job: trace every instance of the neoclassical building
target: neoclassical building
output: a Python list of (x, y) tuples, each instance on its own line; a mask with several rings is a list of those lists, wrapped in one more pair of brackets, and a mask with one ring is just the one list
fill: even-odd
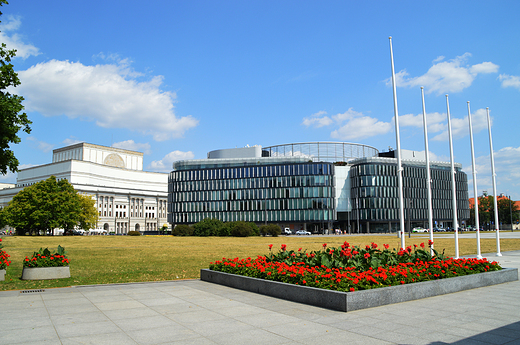
[(67, 179), (77, 191), (90, 195), (95, 199), (99, 217), (98, 228), (117, 234), (125, 234), (134, 229), (143, 233), (155, 233), (165, 225), (168, 226), (167, 219), (167, 184), (168, 174), (143, 171), (143, 153), (127, 150), (84, 143), (80, 143), (54, 150), (52, 163), (19, 170), (16, 184), (10, 188), (0, 189), (0, 207), (5, 207), (15, 194), (25, 187), (54, 175), (58, 180)]

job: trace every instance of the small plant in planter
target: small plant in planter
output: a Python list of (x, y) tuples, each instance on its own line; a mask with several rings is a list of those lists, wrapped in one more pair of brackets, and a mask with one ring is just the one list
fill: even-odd
[(10, 255), (2, 249), (3, 246), (1, 242), (2, 242), (2, 239), (0, 237), (0, 280), (4, 280), (5, 278), (5, 271), (7, 267), (11, 262), (9, 259)]
[(69, 266), (69, 260), (66, 256), (65, 248), (58, 246), (56, 253), (51, 253), (48, 248), (42, 249), (41, 247), (38, 252), (34, 252), (33, 256), (30, 258), (26, 257), (23, 262), (23, 267), (33, 268), (38, 267), (54, 267)]

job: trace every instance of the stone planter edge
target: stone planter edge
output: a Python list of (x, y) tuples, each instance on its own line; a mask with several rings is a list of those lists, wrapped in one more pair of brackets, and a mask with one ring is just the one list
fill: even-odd
[(70, 271), (69, 266), (61, 266), (59, 267), (24, 267), (22, 273), (21, 280), (42, 280), (55, 279), (70, 278)]
[(345, 312), (419, 299), (509, 282), (518, 280), (518, 268), (505, 268), (499, 271), (488, 272), (438, 280), (351, 292), (341, 292), (272, 281), (204, 269), (201, 270), (201, 280), (239, 289), (262, 294), (291, 301)]
[(0, 281), (4, 281), (5, 280), (6, 270), (7, 269), (0, 269)]

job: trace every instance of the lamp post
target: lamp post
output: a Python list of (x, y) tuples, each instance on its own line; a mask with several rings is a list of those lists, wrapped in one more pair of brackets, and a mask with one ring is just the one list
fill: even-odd
[(512, 210), (512, 201), (511, 196), (509, 196), (510, 204), (510, 216), (511, 228), (512, 233), (513, 231), (513, 225)]

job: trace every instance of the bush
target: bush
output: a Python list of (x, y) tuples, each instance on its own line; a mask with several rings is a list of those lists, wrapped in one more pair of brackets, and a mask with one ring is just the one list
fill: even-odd
[(273, 237), (278, 237), (281, 233), (281, 229), (278, 225), (272, 224), (268, 224), (270, 225), (262, 225), (259, 230), (261, 235), (264, 236), (269, 235)]
[(193, 227), (184, 224), (180, 224), (178, 225), (177, 225), (173, 228), (172, 233), (173, 236), (192, 236), (194, 231)]
[(223, 222), (217, 219), (207, 218), (193, 225), (193, 236), (220, 236), (220, 229), (223, 225)]
[(127, 235), (130, 236), (141, 236), (141, 233), (138, 231), (129, 231)]
[(254, 229), (253, 229), (249, 223), (242, 221), (238, 221), (231, 224), (231, 236), (238, 237), (245, 237), (255, 235)]

